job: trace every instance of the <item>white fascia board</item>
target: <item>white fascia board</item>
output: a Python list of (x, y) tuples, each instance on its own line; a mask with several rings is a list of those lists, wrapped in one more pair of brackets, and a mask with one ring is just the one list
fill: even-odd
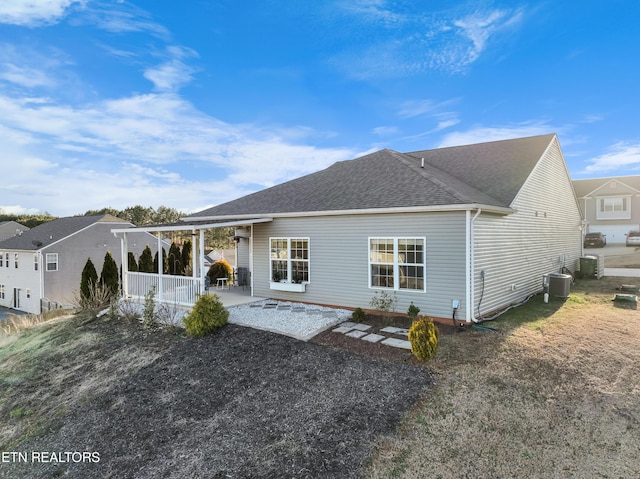
[[(197, 220), (199, 224), (189, 224), (188, 221), (194, 221), (194, 218), (180, 219), (186, 222), (184, 225), (163, 226), (151, 226), (137, 227), (126, 229), (112, 229), (111, 232), (115, 234), (128, 232), (133, 233), (146, 232), (148, 233), (174, 231), (194, 231), (204, 229), (238, 226), (247, 225), (255, 223), (261, 223), (273, 221), (273, 218), (255, 218), (255, 215), (250, 215), (246, 220), (238, 219), (239, 216), (230, 217), (230, 221), (208, 224), (199, 222), (206, 221), (214, 221), (210, 218), (205, 218)], [(218, 218), (225, 220), (224, 216), (223, 218)]]
[[(312, 217), (329, 216), (363, 215), (432, 212), (473, 211), (481, 209), (483, 213), (492, 213), (502, 215), (509, 215), (514, 213), (515, 209), (508, 207), (503, 207), (473, 203), (473, 204), (427, 206), (384, 208), (359, 209), (349, 210), (310, 211), (279, 213), (269, 213), (269, 217), (274, 218)], [(202, 217), (200, 221), (216, 221), (223, 220), (227, 218), (254, 218), (256, 214), (250, 215), (241, 215), (217, 216)], [(258, 223), (262, 221), (253, 221), (253, 223)]]

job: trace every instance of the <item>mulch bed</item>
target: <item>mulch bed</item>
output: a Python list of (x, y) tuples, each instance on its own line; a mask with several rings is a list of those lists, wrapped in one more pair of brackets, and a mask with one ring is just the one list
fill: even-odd
[[(344, 334), (332, 332), (339, 326), (335, 326), (323, 332), (310, 340), (315, 343), (342, 349), (364, 356), (396, 362), (406, 363), (422, 367), (428, 367), (428, 363), (417, 360), (409, 350), (378, 343), (371, 343), (358, 338), (349, 337)], [(410, 319), (405, 315), (397, 315), (389, 317), (368, 314), (362, 323), (372, 326), (365, 332), (378, 334), (389, 337), (407, 340), (406, 336), (381, 332), (380, 330), (388, 326), (409, 329), (411, 325)], [(435, 322), (441, 335), (458, 334), (463, 329), (454, 327), (453, 323)]]
[[(357, 354), (353, 343), (346, 349), (299, 341), (272, 333), (229, 325), (200, 340), (173, 336), (159, 358), (150, 364), (134, 371), (111, 371), (109, 389), (77, 398), (67, 404), (69, 412), (48, 424), (43, 433), (21, 442), (16, 448), (21, 451), (97, 451), (101, 457), (99, 463), (54, 463), (2, 464), (0, 477), (139, 478), (204, 478), (359, 477), (377, 439), (394, 431), (403, 415), (433, 383), (429, 371), (409, 364), (371, 358), (371, 354)], [(76, 333), (112, 339), (116, 331), (124, 338), (135, 334), (142, 326), (103, 319), (81, 326)], [(100, 340), (88, 351), (68, 351), (60, 364), (47, 363), (49, 368), (89, 365), (91, 357), (102, 357)], [(333, 345), (338, 347), (343, 335), (329, 332)], [(379, 357), (397, 352), (392, 347)], [(113, 349), (118, 343), (104, 340)]]

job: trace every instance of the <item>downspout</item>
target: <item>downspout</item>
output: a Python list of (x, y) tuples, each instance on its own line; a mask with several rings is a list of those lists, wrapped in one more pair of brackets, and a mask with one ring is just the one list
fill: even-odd
[(249, 274), (250, 278), (250, 294), (253, 298), (254, 292), (254, 249), (253, 251), (254, 245), (254, 225), (252, 222), (250, 225), (249, 252), (249, 256), (250, 270)]
[(40, 292), (39, 299), (38, 310), (41, 315), (42, 312), (42, 300), (45, 296), (44, 297), (45, 292), (44, 281), (44, 269), (45, 265), (44, 263), (42, 251), (38, 249), (37, 253), (38, 257), (39, 269), (39, 286)]
[[(474, 216), (469, 220), (467, 232), (468, 240), (468, 244), (467, 251), (469, 263), (468, 271), (469, 275), (468, 289), (467, 293), (469, 297), (466, 314), (467, 322), (478, 322), (474, 315), (473, 311), (475, 306), (475, 288), (474, 284), (475, 272), (475, 259), (474, 236), (474, 225), (475, 221), (482, 211), (479, 207)], [(467, 215), (469, 218), (470, 212), (468, 209)]]

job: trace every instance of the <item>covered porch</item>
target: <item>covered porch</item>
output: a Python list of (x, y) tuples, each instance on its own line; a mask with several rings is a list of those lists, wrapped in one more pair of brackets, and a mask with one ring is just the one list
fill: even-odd
[[(264, 299), (253, 297), (253, 224), (272, 221), (272, 218), (251, 218), (226, 221), (189, 222), (185, 221), (169, 225), (155, 225), (131, 228), (112, 229), (112, 233), (121, 239), (122, 288), (123, 298), (141, 301), (152, 291), (156, 302), (188, 308), (193, 306), (200, 295), (216, 292), (226, 306), (243, 304)], [(148, 232), (156, 237), (154, 248), (158, 254), (158, 258), (162, 258), (162, 251), (169, 248), (163, 234), (171, 232), (186, 232), (191, 234), (192, 249), (191, 254), (191, 276), (165, 274), (163, 260), (158, 260), (158, 271), (153, 273), (130, 271), (128, 266), (129, 244), (129, 233)], [(236, 268), (245, 268), (248, 272), (247, 282), (241, 285), (232, 282), (224, 289), (216, 289), (216, 284), (208, 285), (206, 278), (207, 270), (204, 263), (205, 249), (205, 231), (210, 228), (232, 227), (236, 229)]]

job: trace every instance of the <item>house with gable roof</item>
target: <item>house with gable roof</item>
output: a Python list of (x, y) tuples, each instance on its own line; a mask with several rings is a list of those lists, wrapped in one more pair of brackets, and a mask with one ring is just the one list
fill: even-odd
[[(62, 217), (40, 225), (13, 237), (0, 242), (0, 306), (36, 314), (52, 309), (69, 305), (79, 289), (82, 271), (88, 258), (92, 260), (99, 275), (101, 270), (106, 252), (110, 251), (119, 267), (122, 263), (121, 241), (110, 232), (114, 227), (131, 228), (133, 224), (110, 215)], [(138, 257), (148, 243), (154, 252), (156, 244), (154, 237), (142, 232), (133, 235), (128, 248)]]
[(22, 234), (24, 232), (29, 230), (29, 228), (17, 222), (13, 221), (5, 221), (0, 223), (0, 241)]
[[(373, 296), (381, 290), (397, 297), (397, 311), (404, 312), (413, 302), (425, 315), (476, 322), (543, 290), (543, 275), (576, 269), (582, 252), (582, 217), (556, 134), (405, 153), (386, 149), (352, 160), (342, 161), (322, 170), (205, 210), (183, 219), (183, 225), (142, 228), (148, 232), (175, 229), (191, 230), (194, 237), (209, 227), (236, 227), (237, 266), (248, 269), (252, 296), (347, 307), (368, 307)], [(201, 291), (204, 284), (204, 268), (194, 268), (193, 291)], [(136, 273), (126, 273), (125, 280), (126, 294), (140, 297), (145, 291), (132, 292), (127, 283), (137, 283)], [(194, 251), (204, 256), (203, 241)], [(125, 243), (128, 232), (119, 229)]]
[(631, 231), (640, 231), (640, 176), (623, 176), (619, 177), (598, 178), (574, 180), (573, 185), (586, 222), (586, 232), (600, 232), (606, 235), (607, 244), (625, 244), (627, 234)]

